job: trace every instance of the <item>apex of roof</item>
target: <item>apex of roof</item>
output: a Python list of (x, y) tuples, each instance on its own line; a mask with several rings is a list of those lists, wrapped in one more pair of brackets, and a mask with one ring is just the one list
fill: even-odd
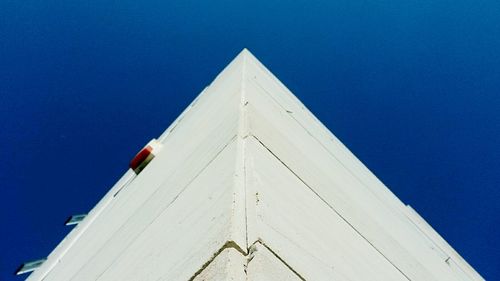
[(138, 175), (130, 169), (51, 254), (46, 262), (29, 277), (30, 281), (137, 280), (433, 280), (483, 280), (417, 213), (403, 204), (273, 75), (248, 50), (244, 49), (162, 134), (157, 142), (162, 148)]

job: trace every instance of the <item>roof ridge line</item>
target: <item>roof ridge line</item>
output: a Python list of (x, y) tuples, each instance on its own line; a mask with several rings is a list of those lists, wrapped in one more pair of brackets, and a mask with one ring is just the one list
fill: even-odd
[(240, 97), (238, 113), (237, 144), (233, 186), (233, 203), (232, 222), (230, 228), (230, 235), (231, 239), (240, 243), (243, 247), (244, 251), (247, 251), (249, 244), (248, 240), (247, 211), (246, 184), (245, 157), (246, 159), (245, 139), (248, 132), (248, 122), (246, 112), (246, 107), (247, 103), (246, 96), (246, 70), (247, 50), (243, 49), (238, 56), (239, 61), (240, 83), (238, 93)]

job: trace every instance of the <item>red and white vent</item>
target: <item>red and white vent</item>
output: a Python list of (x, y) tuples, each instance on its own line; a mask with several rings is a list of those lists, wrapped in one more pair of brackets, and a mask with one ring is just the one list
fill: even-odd
[(136, 155), (131, 161), (129, 165), (130, 168), (137, 174), (139, 174), (154, 158), (160, 150), (162, 145), (155, 139), (153, 139), (138, 153)]

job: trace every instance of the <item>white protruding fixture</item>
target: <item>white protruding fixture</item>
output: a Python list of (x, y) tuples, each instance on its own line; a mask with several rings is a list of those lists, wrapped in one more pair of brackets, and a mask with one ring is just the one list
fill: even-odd
[(483, 280), (481, 276), (457, 253), (411, 208), (405, 205), (380, 181), (275, 77), (245, 48), (156, 141), (163, 147), (137, 176), (130, 168), (122, 178), (54, 250), (43, 265), (29, 276), (29, 281), (86, 281), (137, 280), (146, 281), (167, 280), (171, 281), (204, 280), (303, 280), (438, 281)]
[(65, 222), (66, 227), (67, 226), (76, 225), (80, 223), (87, 215), (85, 214), (77, 214), (79, 215), (74, 215), (70, 216)]
[(15, 273), (15, 275), (19, 275), (28, 273), (32, 272), (41, 266), (45, 261), (45, 259), (40, 259), (38, 260), (32, 261), (24, 263), (18, 267), (18, 268)]

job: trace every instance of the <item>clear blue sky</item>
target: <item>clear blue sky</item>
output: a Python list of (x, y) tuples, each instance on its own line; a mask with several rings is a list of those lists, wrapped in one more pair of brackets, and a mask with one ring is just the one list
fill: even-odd
[(488, 280), (499, 280), (500, 271), (500, 2), (469, 0), (315, 1), (251, 1), (239, 3), (235, 1), (92, 1), (36, 1), (2, 0), (0, 7), (0, 280), (22, 280), (11, 275), (19, 262), (46, 256), (71, 229), (61, 225), (68, 215), (87, 212), (125, 171), (129, 160), (148, 140), (159, 135), (190, 102), (243, 47), (247, 47), (269, 68), (404, 202), (413, 206), (472, 265)]

